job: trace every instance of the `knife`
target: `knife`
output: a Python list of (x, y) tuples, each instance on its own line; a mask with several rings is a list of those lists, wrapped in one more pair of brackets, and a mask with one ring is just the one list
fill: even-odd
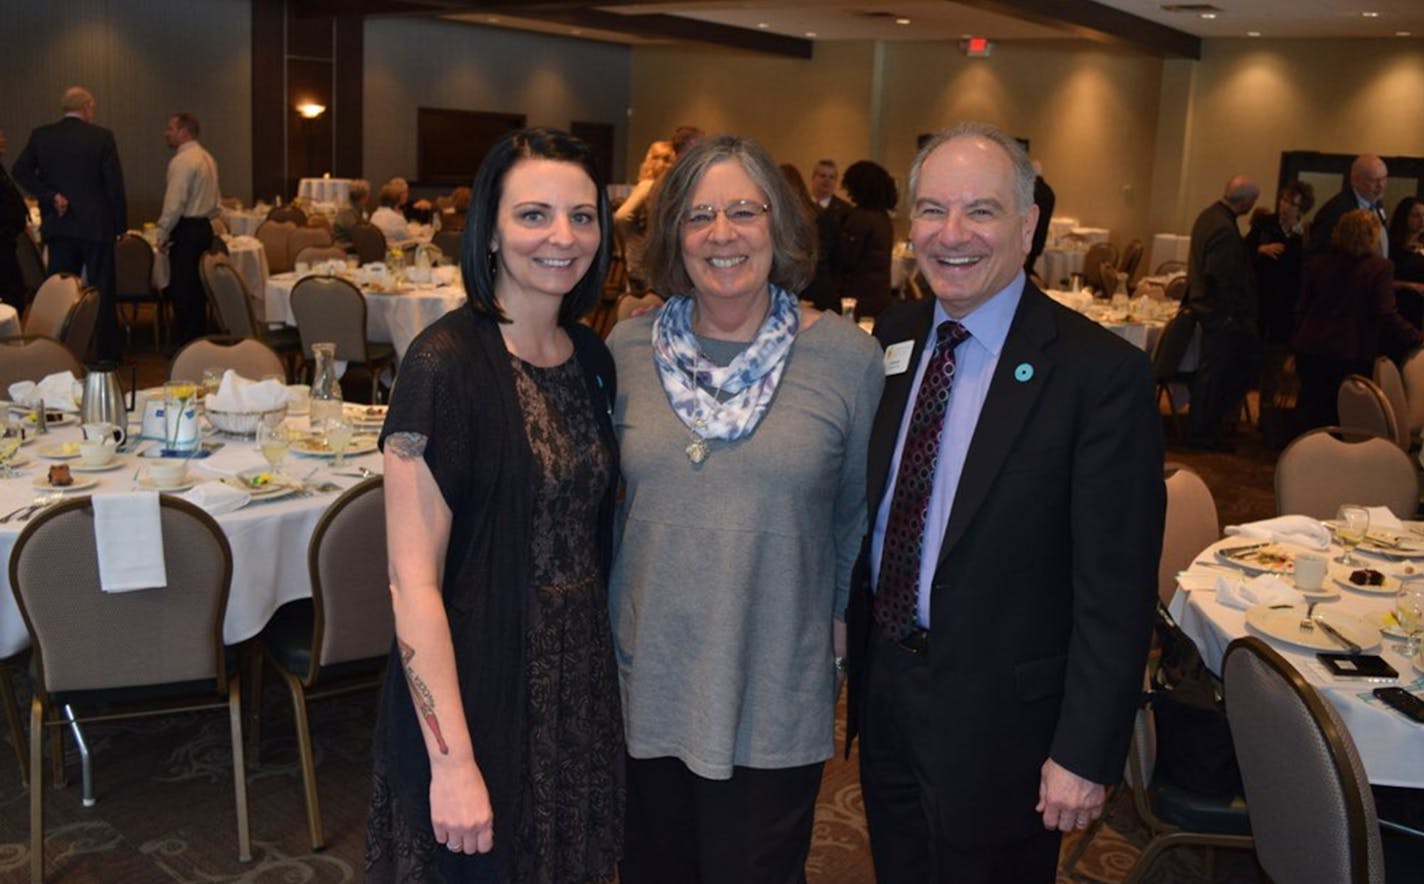
[(1348, 639), (1334, 627), (1322, 618), (1316, 617), (1312, 620), (1316, 625), (1320, 626), (1323, 631), (1334, 640), (1345, 648), (1352, 654), (1360, 654), (1362, 650), (1361, 646)]

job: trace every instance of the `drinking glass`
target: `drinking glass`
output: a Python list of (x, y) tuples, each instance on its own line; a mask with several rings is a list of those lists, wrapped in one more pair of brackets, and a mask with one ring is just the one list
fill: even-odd
[(178, 450), (184, 417), (201, 387), (191, 380), (169, 380), (164, 386), (165, 434), (165, 446), (168, 451)]
[(337, 469), (343, 466), (345, 453), (349, 447), (354, 435), (354, 426), (344, 421), (333, 421), (328, 423), (326, 431), (327, 445), (335, 455), (332, 466)]
[(1419, 650), (1421, 641), (1420, 637), (1421, 631), (1424, 627), (1424, 581), (1409, 580), (1403, 582), (1401, 589), (1396, 597), (1395, 608), (1395, 615), (1406, 637), (1405, 643), (1401, 649), (1401, 653), (1412, 661)]
[(6, 420), (0, 439), (0, 478), (13, 478), (19, 475), (11, 464), (24, 441), (24, 428), (20, 422), (11, 417)]
[(1353, 556), (1353, 551), (1365, 538), (1369, 525), (1369, 510), (1363, 506), (1346, 504), (1340, 507), (1337, 513), (1338, 522), (1335, 534), (1337, 542), (1344, 548), (1344, 554), (1336, 561), (1354, 567), (1362, 563)]
[(257, 437), (259, 448), (264, 458), (277, 476), (282, 476), (282, 467), (290, 447), (290, 433), (288, 428), (281, 423), (273, 424), (263, 422), (258, 424)]

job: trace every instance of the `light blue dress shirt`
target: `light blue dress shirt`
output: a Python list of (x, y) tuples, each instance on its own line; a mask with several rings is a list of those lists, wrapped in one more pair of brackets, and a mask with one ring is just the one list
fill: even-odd
[[(929, 628), (930, 590), (966, 455), (1006, 338), (1025, 286), (1025, 275), (1021, 270), (1010, 284), (960, 321), (971, 335), (955, 348), (956, 369), (941, 435), (940, 447), (925, 525), (918, 584), (918, 618), (920, 626)], [(875, 516), (871, 540), (871, 573), (873, 584), (877, 583), (885, 532), (906, 434), (924, 374), (934, 350), (933, 341), (939, 324), (952, 318), (937, 301), (927, 343), (917, 366), (889, 469), (887, 486)]]

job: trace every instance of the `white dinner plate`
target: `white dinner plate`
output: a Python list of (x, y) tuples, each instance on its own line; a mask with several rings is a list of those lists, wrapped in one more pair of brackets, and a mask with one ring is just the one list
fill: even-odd
[[(22, 454), (16, 454), (9, 462), (8, 467), (13, 468), (23, 467), (29, 463), (29, 459)], [(1, 466), (0, 469), (4, 469)]]
[(99, 479), (92, 477), (86, 477), (72, 476), (73, 484), (65, 486), (54, 486), (50, 482), (47, 474), (41, 474), (34, 477), (32, 484), (37, 489), (62, 492), (66, 493), (91, 488), (98, 484)]
[[(324, 438), (317, 436), (307, 436), (294, 440), (289, 449), (294, 453), (304, 456), (328, 458), (333, 458), (337, 455), (328, 448)], [(343, 453), (347, 457), (353, 457), (377, 451), (377, 436), (373, 434), (355, 434), (348, 449)]]
[[(1355, 568), (1332, 561), (1329, 567), (1329, 582), (1346, 590), (1372, 595), (1382, 595), (1391, 596), (1397, 594), (1401, 585), (1400, 580), (1395, 576), (1379, 569), (1366, 566)], [(1364, 585), (1353, 583), (1349, 580), (1349, 575), (1354, 571), (1365, 569), (1379, 571), (1384, 577), (1382, 585)]]
[[(1246, 624), (1258, 633), (1294, 646), (1321, 651), (1344, 651), (1343, 647), (1318, 626), (1311, 630), (1301, 628), (1301, 620), (1305, 617), (1308, 607), (1305, 603), (1286, 607), (1257, 605), (1246, 612)], [(1344, 612), (1316, 607), (1315, 618), (1327, 622), (1347, 638), (1360, 646), (1364, 652), (1378, 646), (1381, 638), (1380, 630), (1358, 617)]]
[(81, 463), (70, 464), (71, 472), (92, 473), (98, 473), (109, 472), (123, 468), (126, 464), (121, 460), (117, 458), (102, 466), (86, 466)]
[(39, 446), (34, 450), (38, 456), (49, 459), (64, 460), (78, 458), (80, 454), (80, 442), (49, 443)]
[(168, 494), (176, 494), (193, 488), (197, 483), (194, 478), (186, 478), (182, 481), (173, 485), (159, 485), (150, 477), (146, 475), (139, 478), (136, 484), (143, 489)]
[(280, 481), (272, 482), (258, 486), (253, 486), (250, 481), (251, 476), (264, 471), (251, 471), (235, 476), (227, 476), (220, 481), (224, 484), (247, 493), (253, 501), (263, 501), (282, 498), (295, 493), (299, 490), (297, 486)]
[(386, 405), (368, 405), (347, 403), (343, 407), (343, 415), (345, 420), (357, 426), (366, 427), (379, 427), (383, 425), (388, 409)]
[(1253, 574), (1269, 573), (1281, 575), (1290, 575), (1294, 568), (1293, 556), (1278, 544), (1265, 542), (1255, 542), (1239, 545), (1219, 548), (1215, 554), (1219, 560)]

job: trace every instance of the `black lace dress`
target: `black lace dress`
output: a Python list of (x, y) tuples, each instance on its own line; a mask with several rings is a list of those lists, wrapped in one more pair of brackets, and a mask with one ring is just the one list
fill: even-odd
[[(385, 431), (427, 434), (426, 460), (452, 509), (452, 531), (444, 587), (467, 721), (495, 811), (495, 854), (454, 855), (435, 842), (430, 824), (428, 758), (402, 672), (394, 657), (376, 726), (366, 858), (366, 880), (400, 882), (577, 882), (611, 880), (622, 843), (624, 742), (601, 552), (606, 546), (601, 509), (607, 507), (616, 463), (610, 427), (602, 426), (606, 403), (596, 401), (606, 378), (584, 358), (541, 369), (506, 353), (497, 330), (461, 317), (443, 322), (431, 340), (417, 341), (405, 360)], [(601, 342), (582, 341), (580, 328), (574, 340), (606, 357)], [(486, 563), (504, 558), (524, 563), (513, 569)], [(527, 536), (527, 558), (509, 547)], [(513, 632), (490, 624), (524, 624)]]

